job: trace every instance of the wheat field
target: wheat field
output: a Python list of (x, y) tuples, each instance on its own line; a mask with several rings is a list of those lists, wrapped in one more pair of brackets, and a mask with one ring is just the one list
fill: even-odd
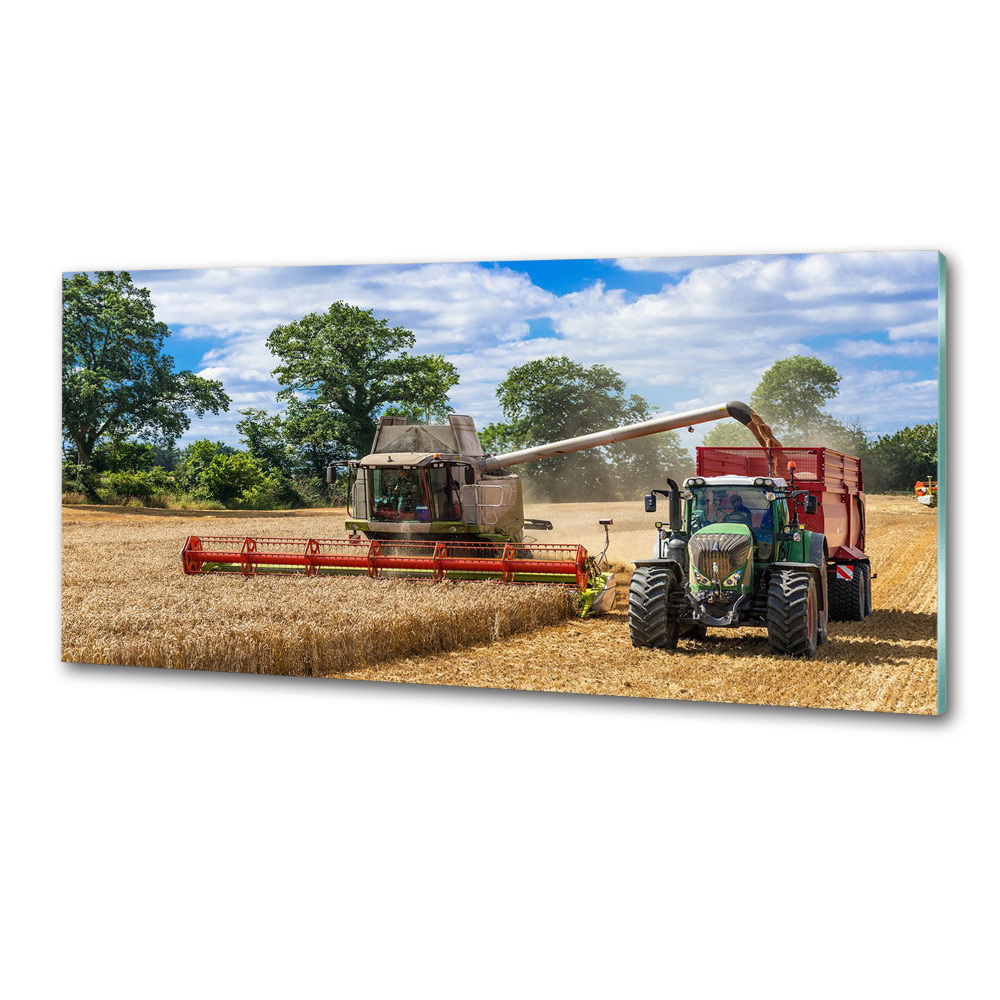
[[(195, 517), (186, 512), (152, 515), (64, 510), (63, 659), (77, 662), (310, 675), (371, 680), (929, 714), (935, 712), (937, 675), (936, 514), (907, 497), (869, 497), (869, 549), (877, 575), (873, 583), (873, 614), (863, 623), (831, 623), (830, 640), (810, 662), (771, 656), (764, 629), (712, 630), (703, 641), (682, 640), (675, 652), (631, 648), (624, 597), (629, 572), (620, 573), (618, 606), (610, 616), (582, 621), (572, 617), (566, 594), (558, 589), (481, 584), (423, 585), (404, 582), (291, 577), (184, 576), (178, 552), (187, 533), (331, 536), (340, 533), (342, 511), (308, 511), (282, 516)], [(545, 541), (581, 541), (594, 553), (604, 545), (598, 517), (615, 517), (609, 557), (620, 566), (647, 555), (652, 545), (651, 521), (638, 504), (532, 505), (527, 516), (551, 519), (558, 528)]]
[[(179, 551), (186, 535), (206, 531), (206, 518), (107, 514), (75, 511), (63, 517), (63, 660), (74, 662), (303, 675), (328, 675), (406, 655), (425, 654), (503, 639), (517, 632), (552, 625), (571, 616), (573, 603), (567, 591), (551, 588), (468, 583), (445, 586), (352, 578), (335, 580), (319, 577), (268, 575), (245, 578), (239, 575), (183, 575)], [(340, 521), (319, 515), (276, 532), (273, 518), (212, 519), (213, 534), (335, 534)]]

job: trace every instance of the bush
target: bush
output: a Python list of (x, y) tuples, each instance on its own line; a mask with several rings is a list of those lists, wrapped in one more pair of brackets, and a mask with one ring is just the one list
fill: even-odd
[(918, 424), (877, 438), (869, 444), (863, 459), (864, 480), (867, 492), (909, 491), (918, 479), (937, 478), (938, 429), (936, 424)]
[(244, 453), (216, 454), (198, 476), (198, 492), (208, 498), (228, 505), (242, 505), (245, 499), (253, 494), (268, 478), (258, 462)]
[(98, 491), (99, 477), (95, 469), (88, 465), (82, 465), (70, 459), (65, 459), (62, 466), (62, 493), (67, 494), (74, 494), (84, 498), (78, 502), (94, 504), (100, 503), (101, 499)]
[(254, 510), (276, 510), (309, 508), (328, 506), (329, 498), (325, 482), (316, 478), (306, 479), (290, 479), (283, 476), (276, 470), (272, 470), (259, 484), (243, 494), (240, 505)]
[(275, 510), (292, 509), (304, 506), (292, 483), (278, 475), (274, 473), (266, 476), (257, 484), (242, 495), (240, 505), (253, 510)]
[(155, 467), (151, 470), (135, 472), (124, 471), (107, 473), (103, 478), (103, 484), (106, 490), (123, 505), (127, 505), (133, 500), (139, 500), (144, 506), (148, 506), (165, 492), (169, 485), (169, 478), (163, 468)]

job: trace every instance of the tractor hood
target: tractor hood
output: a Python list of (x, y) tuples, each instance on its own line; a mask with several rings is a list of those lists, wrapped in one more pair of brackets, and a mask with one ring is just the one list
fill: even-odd
[(749, 527), (741, 523), (720, 523), (706, 526), (695, 533), (689, 540), (690, 572), (690, 582), (693, 590), (744, 590), (751, 585), (753, 537)]

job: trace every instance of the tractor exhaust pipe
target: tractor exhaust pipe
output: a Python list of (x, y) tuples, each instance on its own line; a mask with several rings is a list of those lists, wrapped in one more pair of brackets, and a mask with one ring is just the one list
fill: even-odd
[(487, 458), (481, 461), (482, 472), (493, 472), (515, 465), (626, 441), (660, 432), (731, 417), (748, 426), (765, 448), (779, 446), (770, 429), (748, 405), (736, 400), (727, 403), (681, 413), (662, 415), (644, 421)]
[(681, 500), (679, 488), (677, 484), (674, 480), (668, 478), (667, 482), (670, 489), (668, 505), (668, 522), (671, 534), (677, 534), (681, 533), (683, 528), (681, 510)]

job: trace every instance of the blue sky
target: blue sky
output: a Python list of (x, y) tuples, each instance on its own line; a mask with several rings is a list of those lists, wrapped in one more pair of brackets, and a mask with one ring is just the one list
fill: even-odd
[[(272, 370), (276, 363), (264, 343), (274, 326), (323, 309), (341, 298), (415, 331), (418, 352), (442, 353), (458, 367), (462, 379), (451, 395), (456, 411), (471, 414), (480, 426), (500, 417), (494, 388), (511, 366), (550, 354), (565, 354), (584, 364), (606, 363), (623, 374), (631, 387), (662, 412), (748, 397), (764, 370), (777, 359), (795, 353), (812, 354), (835, 366), (843, 376), (840, 395), (828, 408), (839, 419), (858, 417), (876, 434), (937, 418), (937, 254), (922, 252), (577, 260), (140, 271), (132, 272), (135, 283), (150, 288), (157, 315), (173, 331), (167, 347), (179, 366), (222, 381), (234, 401), (229, 413), (194, 421), (184, 441), (203, 436), (237, 444), (236, 410), (250, 405), (277, 411)], [(705, 428), (697, 428), (685, 443), (696, 444)]]

